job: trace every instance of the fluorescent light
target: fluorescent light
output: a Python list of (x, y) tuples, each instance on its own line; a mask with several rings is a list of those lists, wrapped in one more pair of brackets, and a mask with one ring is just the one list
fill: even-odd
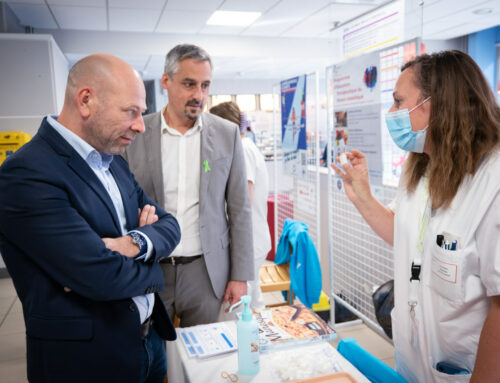
[(248, 12), (226, 11), (215, 11), (208, 20), (206, 24), (208, 25), (231, 26), (247, 26), (251, 24), (261, 16), (262, 12)]

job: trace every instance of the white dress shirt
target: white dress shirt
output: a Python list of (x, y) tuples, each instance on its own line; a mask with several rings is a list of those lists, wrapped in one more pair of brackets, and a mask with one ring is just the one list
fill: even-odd
[[(80, 137), (60, 124), (57, 120), (57, 116), (52, 116), (48, 115), (47, 121), (73, 148), (86, 162), (99, 179), (108, 193), (114, 205), (119, 221), (122, 235), (127, 234), (125, 213), (123, 203), (119, 189), (113, 176), (109, 171), (109, 166), (114, 156), (103, 153), (100, 153)], [(151, 315), (154, 305), (154, 293), (132, 298), (138, 308), (141, 324)], [(135, 258), (136, 260), (149, 258), (153, 250), (153, 246), (151, 241), (144, 233), (139, 232), (146, 240), (148, 246), (147, 253), (142, 257)]]
[(187, 131), (184, 135), (167, 125), (164, 116), (165, 107), (162, 111), (161, 118), (161, 154), (165, 202), (165, 210), (175, 216), (179, 224), (182, 235), (180, 242), (171, 255), (176, 256), (193, 256), (202, 254), (199, 225), (199, 201), (201, 157), (201, 136), (202, 124), (200, 116), (196, 121), (193, 127)]

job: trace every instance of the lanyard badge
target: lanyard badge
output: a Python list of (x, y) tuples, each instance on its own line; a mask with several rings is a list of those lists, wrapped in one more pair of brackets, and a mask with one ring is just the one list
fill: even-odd
[(424, 209), (419, 214), (418, 220), (419, 218), (418, 234), (415, 254), (412, 261), (410, 270), (411, 274), (410, 281), (408, 303), (410, 312), (411, 324), (411, 343), (416, 351), (418, 348), (417, 336), (418, 328), (418, 323), (415, 316), (416, 316), (415, 310), (418, 303), (418, 294), (420, 282), (420, 278), (422, 261), (422, 257), (424, 249), (424, 241), (430, 218), (430, 197), (428, 191), (428, 180), (426, 177), (423, 182), (423, 189), (420, 195), (420, 202), (424, 205)]

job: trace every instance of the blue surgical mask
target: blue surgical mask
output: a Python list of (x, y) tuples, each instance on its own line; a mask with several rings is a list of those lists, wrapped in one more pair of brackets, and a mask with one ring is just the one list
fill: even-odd
[(397, 146), (403, 150), (411, 152), (422, 153), (424, 148), (427, 130), (427, 127), (422, 130), (414, 132), (412, 129), (409, 113), (416, 109), (430, 99), (430, 96), (410, 110), (404, 109), (393, 112), (388, 112), (385, 116), (386, 122), (390, 135)]

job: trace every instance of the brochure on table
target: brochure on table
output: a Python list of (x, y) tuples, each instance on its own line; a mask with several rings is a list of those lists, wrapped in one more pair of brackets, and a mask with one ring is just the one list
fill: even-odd
[(236, 338), (227, 324), (223, 322), (215, 323), (177, 329), (178, 334), (189, 357), (206, 358), (217, 355), (230, 352), (237, 350), (237, 345)]

